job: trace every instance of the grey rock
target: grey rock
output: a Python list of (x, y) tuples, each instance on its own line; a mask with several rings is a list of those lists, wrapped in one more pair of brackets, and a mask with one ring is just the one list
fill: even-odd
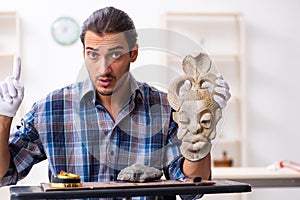
[(134, 164), (121, 170), (119, 174), (118, 175), (117, 180), (133, 182), (147, 182), (157, 180), (161, 178), (163, 174), (162, 171), (152, 167), (146, 166), (139, 164)]

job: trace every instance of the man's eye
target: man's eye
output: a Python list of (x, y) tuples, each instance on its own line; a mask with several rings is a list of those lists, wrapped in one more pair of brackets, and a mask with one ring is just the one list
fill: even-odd
[(98, 56), (99, 55), (93, 52), (89, 52), (91, 53), (88, 53), (89, 58), (92, 59), (96, 59)]
[(113, 59), (119, 59), (117, 58), (121, 57), (121, 53), (119, 52), (114, 52), (110, 54), (110, 57)]

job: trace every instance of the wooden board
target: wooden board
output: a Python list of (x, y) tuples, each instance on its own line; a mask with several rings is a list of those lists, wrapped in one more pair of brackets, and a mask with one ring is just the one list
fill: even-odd
[(125, 188), (137, 188), (158, 187), (169, 187), (184, 186), (193, 185), (193, 186), (197, 185), (201, 186), (208, 185), (213, 185), (216, 183), (213, 181), (202, 180), (201, 182), (184, 181), (168, 180), (164, 180), (166, 181), (147, 182), (143, 183), (131, 182), (116, 181), (102, 182), (83, 182), (83, 185), (80, 187), (59, 188), (56, 188), (50, 187), (50, 183), (41, 183), (41, 188), (42, 186), (43, 191), (47, 192), (48, 191), (57, 191), (76, 190), (85, 190), (104, 189)]

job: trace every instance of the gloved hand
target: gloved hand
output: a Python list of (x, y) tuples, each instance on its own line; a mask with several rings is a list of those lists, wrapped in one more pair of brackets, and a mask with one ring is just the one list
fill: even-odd
[(209, 92), (212, 92), (213, 90), (220, 95), (214, 95), (214, 99), (219, 105), (222, 109), (226, 106), (227, 103), (231, 96), (230, 91), (229, 93), (230, 88), (227, 82), (225, 81), (220, 73), (218, 73), (217, 75), (216, 73), (217, 79), (215, 80), (216, 88), (213, 84), (209, 82), (205, 82), (202, 84), (202, 88), (207, 88)]
[(8, 76), (3, 82), (0, 82), (0, 115), (2, 115), (10, 117), (14, 117), (23, 99), (24, 95), (24, 88), (19, 82), (21, 71), (21, 63), (20, 58), (16, 56), (14, 59), (13, 70), (13, 74), (12, 76)]

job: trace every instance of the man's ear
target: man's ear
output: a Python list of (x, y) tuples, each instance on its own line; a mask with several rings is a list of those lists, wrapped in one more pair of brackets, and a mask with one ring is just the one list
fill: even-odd
[(137, 59), (138, 55), (138, 44), (134, 44), (136, 45), (132, 48), (131, 53), (131, 60), (129, 61), (133, 62)]

